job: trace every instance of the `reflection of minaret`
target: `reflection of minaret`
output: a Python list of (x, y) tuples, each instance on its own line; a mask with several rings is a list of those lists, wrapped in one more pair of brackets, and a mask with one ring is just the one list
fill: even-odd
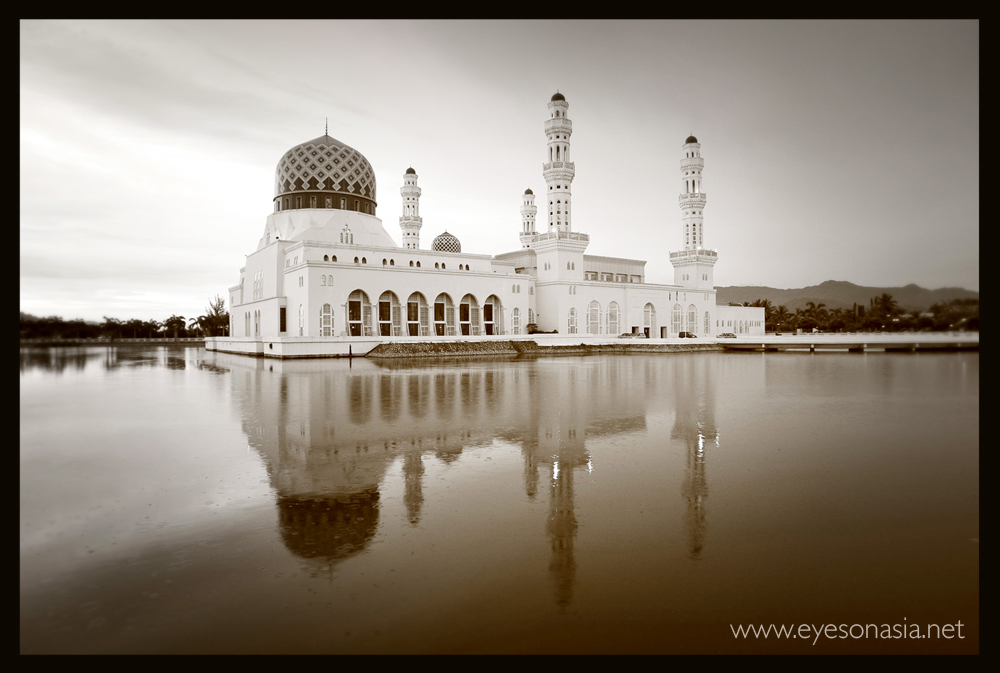
[(404, 490), (404, 502), (406, 507), (408, 520), (413, 526), (419, 522), (422, 504), (424, 500), (422, 490), (422, 479), (424, 472), (424, 467), (421, 453), (413, 451), (406, 454), (403, 461), (403, 471), (405, 483)]
[(577, 383), (577, 370), (570, 368), (557, 377), (542, 377), (533, 388), (534, 399), (531, 408), (538, 411), (532, 421), (537, 421), (537, 440), (525, 457), (526, 487), (530, 490), (536, 487), (539, 467), (546, 466), (549, 470), (549, 506), (546, 530), (550, 545), (549, 575), (553, 583), (556, 603), (564, 609), (572, 600), (576, 569), (574, 550), (575, 538), (578, 527), (574, 507), (574, 470), (589, 465), (589, 458), (585, 445), (589, 406), (594, 403)]
[(574, 554), (574, 542), (578, 526), (574, 511), (573, 468), (579, 466), (577, 458), (583, 449), (581, 440), (580, 451), (567, 451), (565, 455), (560, 455), (553, 463), (550, 484), (549, 515), (546, 528), (550, 541), (551, 550), (549, 566), (549, 573), (555, 585), (556, 602), (561, 607), (565, 607), (571, 602), (576, 568)]
[[(694, 560), (698, 559), (704, 546), (704, 538), (707, 527), (706, 512), (708, 485), (706, 474), (706, 455), (711, 442), (718, 446), (719, 436), (714, 417), (714, 383), (711, 379), (711, 369), (706, 359), (691, 358), (678, 362), (678, 370), (674, 378), (675, 386), (676, 410), (675, 421), (671, 434), (672, 439), (683, 439), (686, 446), (685, 475), (681, 493), (687, 505), (684, 525), (689, 557)], [(704, 380), (695, 382), (699, 376)]]

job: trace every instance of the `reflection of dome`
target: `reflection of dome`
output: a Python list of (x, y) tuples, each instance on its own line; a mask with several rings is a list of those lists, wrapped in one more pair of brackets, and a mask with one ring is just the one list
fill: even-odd
[(378, 524), (379, 492), (373, 487), (353, 494), (336, 497), (318, 497), (314, 499), (303, 499), (283, 497), (278, 500), (279, 524), (283, 541), (288, 550), (301, 558), (341, 559), (351, 556), (363, 550), (374, 535)]
[(565, 99), (563, 95), (557, 92), (551, 97), (551, 101), (565, 101)]
[(434, 239), (432, 243), (432, 250), (438, 252), (444, 252), (461, 253), (461, 243), (457, 238), (446, 231)]
[(282, 196), (309, 191), (335, 193), (365, 198), (374, 202), (376, 198), (376, 184), (374, 171), (367, 159), (358, 151), (329, 136), (325, 135), (296, 146), (286, 152), (277, 165), (275, 177), (275, 198)]
[(411, 167), (405, 171), (405, 174), (416, 174), (414, 169)]
[(533, 193), (531, 189), (529, 188), (530, 189), (526, 189), (524, 193), (526, 195), (533, 195)]
[(696, 143), (698, 142), (697, 138), (694, 135), (690, 136), (686, 139), (685, 144)]

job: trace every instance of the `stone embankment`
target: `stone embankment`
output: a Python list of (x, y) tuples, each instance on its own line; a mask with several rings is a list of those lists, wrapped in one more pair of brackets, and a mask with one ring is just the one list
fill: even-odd
[(379, 344), (365, 356), (371, 358), (481, 356), (516, 355), (572, 355), (606, 353), (628, 353), (718, 351), (722, 350), (721, 346), (709, 343), (697, 344), (647, 344), (640, 343), (563, 345), (539, 346), (535, 341), (490, 341), (473, 342), (396, 342)]

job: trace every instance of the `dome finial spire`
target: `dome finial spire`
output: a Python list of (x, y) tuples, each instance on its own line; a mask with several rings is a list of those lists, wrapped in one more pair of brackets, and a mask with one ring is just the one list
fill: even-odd
[(325, 130), (324, 135), (327, 135), (328, 137), (328, 118), (325, 118)]

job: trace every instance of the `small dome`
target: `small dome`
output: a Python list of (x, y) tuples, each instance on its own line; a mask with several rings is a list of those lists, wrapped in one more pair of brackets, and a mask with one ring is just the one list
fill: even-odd
[(690, 136), (686, 139), (685, 144), (698, 143), (698, 141), (696, 137), (692, 135), (693, 136)]
[(557, 92), (551, 97), (551, 101), (566, 101), (565, 97), (561, 94)]
[(406, 170), (405, 174), (416, 174), (415, 170), (411, 167)]
[(457, 238), (446, 231), (434, 239), (432, 243), (432, 251), (438, 252), (461, 253), (461, 243)]
[(533, 191), (529, 188), (530, 189), (526, 189), (524, 193), (526, 195), (533, 195)]

